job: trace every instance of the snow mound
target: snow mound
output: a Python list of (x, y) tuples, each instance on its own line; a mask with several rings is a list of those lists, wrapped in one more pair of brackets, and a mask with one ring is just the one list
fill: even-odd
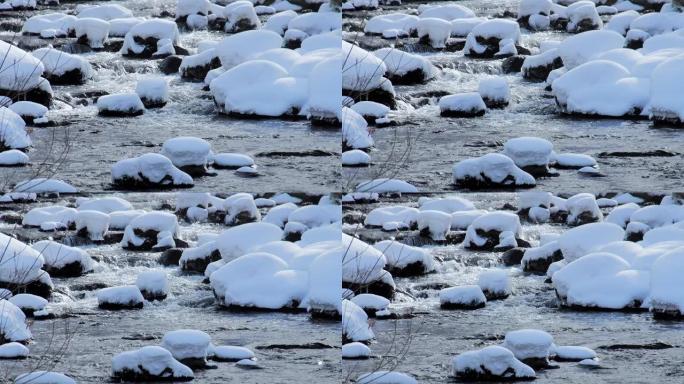
[(439, 293), (440, 307), (443, 309), (475, 309), (482, 308), (486, 305), (487, 300), (481, 288), (477, 285), (467, 285), (463, 286), (459, 286), (442, 289)]
[(144, 303), (144, 299), (138, 287), (134, 285), (129, 285), (125, 286), (111, 287), (101, 289), (97, 292), (98, 306), (103, 309), (119, 310), (120, 309), (139, 309), (143, 307)]
[(517, 167), (512, 159), (502, 154), (491, 153), (478, 158), (464, 160), (454, 165), (453, 170), (454, 183), (471, 189), (488, 188), (512, 188), (521, 187), (526, 188), (533, 187), (536, 183), (534, 177)]
[(157, 346), (147, 346), (137, 350), (124, 352), (117, 355), (112, 359), (112, 375), (115, 379), (129, 381), (170, 380), (178, 380), (187, 381), (195, 377), (191, 369), (177, 361), (168, 350)]
[(190, 187), (194, 184), (191, 176), (175, 167), (171, 161), (163, 155), (149, 153), (134, 158), (122, 160), (112, 166), (112, 181), (115, 187), (125, 189), (169, 188), (178, 187)]
[(497, 346), (491, 346), (475, 351), (470, 351), (457, 355), (452, 361), (452, 375), (460, 379), (479, 381), (501, 380), (505, 379), (509, 380), (513, 379), (528, 380), (536, 377), (534, 370), (517, 359), (511, 351), (503, 347)]

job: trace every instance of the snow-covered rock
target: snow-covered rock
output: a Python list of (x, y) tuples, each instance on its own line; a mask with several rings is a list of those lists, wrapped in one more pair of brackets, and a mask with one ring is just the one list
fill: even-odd
[(42, 62), (27, 52), (13, 45), (0, 40), (0, 55), (4, 58), (0, 64), (0, 94), (8, 97), (15, 101), (24, 100), (36, 102), (45, 106), (49, 106), (52, 98), (52, 90), (48, 81), (40, 76), (46, 70)]
[(482, 290), (488, 301), (502, 299), (504, 299), (510, 295), (512, 291), (511, 280), (508, 271), (500, 269), (492, 269), (481, 272), (478, 277), (478, 285)]
[(521, 38), (520, 29), (518, 23), (512, 20), (498, 19), (493, 19), (476, 25), (467, 36), (464, 51), (465, 55), (474, 57), (489, 58), (497, 56), (509, 56), (518, 52), (515, 46)]
[(100, 289), (97, 293), (98, 304), (99, 308), (112, 310), (131, 309), (139, 309), (144, 307), (144, 299), (138, 287), (134, 285), (127, 285), (125, 286), (112, 287)]
[(346, 300), (342, 300), (342, 333), (343, 343), (354, 342), (367, 342), (375, 338), (375, 336), (368, 322), (368, 317), (364, 310), (353, 302)]
[(254, 352), (247, 348), (238, 346), (217, 346), (212, 349), (214, 353), (212, 358), (217, 361), (226, 362), (236, 362), (242, 360), (255, 358)]
[(108, 21), (97, 18), (80, 18), (74, 21), (74, 27), (75, 35), (78, 43), (89, 46), (91, 48), (96, 50), (103, 49), (109, 34), (110, 25)]
[(0, 233), (0, 246), (5, 250), (0, 257), (0, 288), (4, 288), (12, 290), (14, 294), (19, 287), (22, 292), (34, 294), (43, 297), (49, 297), (53, 288), (53, 284), (48, 274), (41, 269), (44, 264), (44, 259), (39, 252), (20, 241)]
[(168, 350), (158, 346), (147, 346), (137, 350), (129, 351), (118, 354), (112, 359), (112, 375), (116, 380), (133, 381), (150, 381), (167, 380), (186, 381), (194, 379), (194, 375), (191, 369), (176, 360)]
[(372, 245), (377, 249), (383, 253), (387, 262), (387, 269), (392, 275), (401, 277), (406, 276), (413, 276), (420, 275), (434, 271), (435, 267), (435, 262), (433, 257), (430, 252), (422, 248), (414, 247), (391, 240), (385, 240)]
[(190, 329), (183, 329), (167, 332), (162, 339), (161, 346), (170, 352), (174, 359), (190, 367), (202, 367), (206, 366), (207, 362), (208, 351), (211, 343), (211, 339), (209, 335), (202, 331)]
[(443, 96), (439, 101), (440, 115), (444, 117), (461, 117), (465, 118), (482, 116), (485, 114), (487, 107), (480, 93), (473, 92)]
[(426, 82), (435, 76), (435, 69), (429, 60), (421, 56), (409, 53), (393, 48), (381, 48), (372, 53), (379, 58), (385, 63), (387, 70), (385, 75), (394, 85), (405, 84), (417, 84)]
[(143, 58), (162, 57), (175, 53), (180, 40), (180, 34), (177, 26), (175, 22), (169, 20), (159, 19), (150, 19), (133, 26), (124, 37), (124, 43), (120, 52), (124, 56)]
[(453, 170), (454, 183), (460, 186), (472, 189), (489, 188), (528, 188), (533, 187), (536, 183), (534, 177), (517, 167), (511, 158), (501, 154), (491, 153), (478, 158), (464, 160), (454, 165)]
[(123, 238), (121, 244), (124, 249), (137, 250), (143, 250), (147, 251), (152, 250), (161, 251), (175, 246), (175, 238), (177, 238), (179, 231), (179, 227), (177, 217), (172, 213), (157, 211), (153, 211), (138, 216), (132, 219), (125, 229)]
[(145, 271), (138, 274), (136, 281), (136, 285), (145, 299), (149, 301), (160, 300), (164, 300), (168, 294), (169, 288), (166, 273), (162, 271)]
[(41, 254), (44, 261), (44, 268), (51, 276), (58, 277), (76, 277), (92, 271), (94, 266), (94, 262), (86, 251), (79, 248), (71, 247), (49, 240), (44, 240), (34, 243), (31, 247)]
[(148, 78), (138, 81), (136, 88), (136, 93), (140, 98), (145, 108), (160, 108), (167, 104), (168, 96), (168, 85), (165, 79), (161, 78)]
[(532, 367), (539, 368), (543, 368), (549, 366), (549, 358), (552, 352), (554, 345), (552, 336), (544, 331), (533, 329), (523, 329), (506, 333), (502, 346), (510, 350), (514, 354), (515, 358)]
[(507, 235), (513, 236), (513, 240), (519, 237), (522, 231), (522, 227), (518, 215), (509, 212), (501, 211), (496, 211), (482, 215), (477, 218), (468, 226), (463, 244), (467, 248), (473, 249), (490, 250), (497, 248), (511, 248), (516, 246), (516, 243), (511, 246), (504, 241), (508, 237)]
[(222, 258), (228, 262), (245, 254), (254, 247), (271, 242), (281, 240), (283, 236), (283, 230), (276, 225), (266, 222), (260, 222), (256, 223), (249, 223), (236, 226), (222, 232), (215, 241)]
[(23, 374), (17, 376), (14, 382), (16, 384), (77, 384), (76, 380), (64, 374), (58, 372), (54, 372), (39, 370), (37, 370), (32, 372)]
[(194, 137), (177, 137), (165, 141), (162, 147), (161, 154), (170, 159), (174, 166), (179, 168), (182, 171), (195, 176), (206, 173), (211, 153), (211, 147), (210, 143), (203, 139)]
[(193, 187), (193, 182), (192, 177), (186, 173), (175, 167), (169, 158), (159, 154), (148, 153), (138, 157), (122, 160), (112, 166), (112, 182), (115, 187), (122, 189), (174, 188)]
[(342, 359), (366, 359), (370, 358), (371, 353), (371, 349), (363, 343), (359, 342), (353, 342), (342, 345)]
[(4, 299), (0, 299), (0, 343), (15, 342), (26, 344), (31, 340), (32, 335), (26, 322), (26, 316), (19, 307), (9, 301)]
[(462, 353), (452, 359), (452, 375), (463, 380), (478, 381), (519, 380), (530, 380), (536, 377), (535, 371), (532, 368), (518, 360), (510, 350), (500, 346), (490, 346), (479, 350)]
[(503, 154), (511, 158), (515, 164), (523, 170), (533, 175), (537, 175), (542, 176), (548, 174), (549, 171), (548, 166), (551, 161), (553, 150), (553, 144), (547, 140), (535, 137), (519, 137), (507, 141), (504, 145), (504, 149)]
[(501, 77), (492, 76), (481, 79), (478, 85), (478, 92), (482, 98), (487, 108), (503, 108), (509, 104), (510, 95), (510, 91), (508, 83), (505, 78)]
[(23, 359), (29, 357), (29, 349), (25, 346), (17, 342), (11, 342), (0, 345), (0, 359)]
[(81, 56), (71, 54), (51, 48), (41, 48), (30, 53), (42, 62), (45, 69), (43, 74), (52, 85), (75, 85), (82, 84), (93, 76), (93, 71), (89, 62)]
[(482, 308), (486, 305), (487, 300), (481, 288), (477, 285), (467, 285), (463, 286), (452, 287), (443, 289), (439, 292), (440, 306), (443, 309), (475, 309)]
[(102, 96), (97, 99), (97, 106), (99, 114), (103, 116), (121, 117), (132, 116), (138, 116), (143, 114), (145, 109), (143, 102), (138, 94), (132, 93), (122, 93)]

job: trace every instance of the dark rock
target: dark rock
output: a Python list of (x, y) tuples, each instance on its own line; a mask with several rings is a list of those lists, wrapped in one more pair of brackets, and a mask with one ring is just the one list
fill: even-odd
[(520, 265), (520, 264), (525, 252), (525, 248), (517, 247), (506, 251), (502, 254), (501, 259), (505, 266), (509, 266)]
[(178, 55), (171, 55), (164, 58), (158, 65), (161, 72), (167, 75), (174, 74), (178, 72), (182, 61), (182, 57)]
[(179, 248), (171, 248), (162, 252), (160, 256), (157, 261), (164, 266), (178, 266), (180, 258), (182, 254), (183, 250)]

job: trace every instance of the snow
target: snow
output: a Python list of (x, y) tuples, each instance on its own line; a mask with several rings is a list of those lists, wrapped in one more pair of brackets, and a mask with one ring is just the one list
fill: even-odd
[(453, 170), (454, 181), (456, 184), (463, 183), (470, 183), (472, 180), (478, 184), (508, 186), (534, 186), (536, 183), (534, 177), (517, 167), (511, 158), (501, 154), (491, 153), (478, 158), (464, 160), (454, 165)]
[(419, 210), (415, 208), (402, 206), (386, 206), (376, 208), (367, 214), (364, 223), (367, 226), (375, 226), (380, 227), (387, 222), (400, 222), (404, 223), (408, 226), (416, 225), (418, 221)]
[(373, 192), (382, 194), (401, 193), (417, 193), (418, 191), (416, 187), (402, 180), (384, 178), (380, 178), (360, 183), (356, 187), (356, 192)]
[(506, 105), (509, 103), (510, 95), (510, 91), (507, 80), (503, 77), (495, 76), (489, 76), (480, 80), (478, 86), (478, 92), (485, 102), (493, 103), (495, 105)]
[(442, 115), (445, 116), (462, 114), (466, 117), (471, 116), (483, 115), (487, 108), (480, 93), (474, 92), (470, 92), (466, 93), (463, 93), (445, 96), (439, 99), (439, 107)]
[(421, 210), (418, 216), (418, 228), (421, 232), (426, 231), (433, 240), (440, 241), (445, 241), (447, 232), (450, 230), (451, 224), (451, 215), (445, 212), (430, 210)]
[(344, 166), (365, 166), (369, 165), (371, 161), (371, 157), (366, 152), (356, 149), (354, 150), (346, 151), (342, 153), (341, 158), (341, 164)]
[(139, 80), (136, 86), (136, 94), (143, 100), (158, 103), (166, 103), (168, 99), (168, 85), (165, 79), (161, 78), (148, 78)]
[(122, 160), (116, 163), (112, 167), (112, 180), (114, 184), (131, 182), (136, 183), (149, 183), (160, 186), (189, 186), (193, 185), (192, 177), (174, 166), (168, 158), (159, 154), (148, 153), (138, 157)]
[[(306, 79), (290, 77), (286, 69), (276, 63), (264, 60), (251, 60), (235, 66), (211, 81), (210, 89), (217, 104), (223, 113), (235, 113), (248, 115), (279, 116), (292, 113), (301, 110), (307, 99), (308, 91)], [(221, 57), (222, 63), (225, 58)]]
[(490, 346), (479, 350), (462, 353), (452, 359), (452, 374), (458, 377), (462, 376), (466, 377), (484, 375), (492, 375), (504, 378), (509, 378), (512, 373), (514, 378), (525, 379), (533, 378), (536, 376), (533, 369), (519, 361), (510, 350), (499, 346)]
[[(594, 29), (600, 29), (603, 27), (603, 23), (594, 3), (590, 1), (577, 1), (566, 8), (565, 12), (568, 19), (567, 32), (577, 32), (587, 28)], [(586, 24), (590, 25), (588, 28)]]
[(138, 274), (136, 281), (136, 285), (140, 290), (142, 292), (159, 296), (167, 296), (169, 289), (169, 282), (168, 284), (166, 273), (162, 271), (156, 271), (145, 271)]
[(0, 298), (0, 334), (6, 341), (13, 342), (27, 343), (32, 337), (30, 330), (26, 323), (26, 317), (19, 307), (9, 301)]
[(48, 303), (46, 299), (35, 295), (29, 294), (16, 294), (7, 300), (21, 309), (24, 310), (39, 311), (45, 309)]
[(350, 359), (369, 358), (371, 355), (371, 349), (363, 343), (357, 342), (353, 342), (342, 345), (342, 359)]
[(214, 358), (220, 361), (237, 361), (247, 359), (254, 359), (255, 355), (254, 352), (247, 348), (238, 346), (216, 346), (213, 350), (214, 354)]
[(175, 15), (177, 19), (184, 16), (195, 15), (208, 15), (209, 13), (211, 3), (207, 0), (178, 0), (176, 4), (176, 10)]
[(17, 377), (14, 382), (16, 384), (76, 384), (77, 382), (73, 379), (61, 373), (55, 372), (51, 372), (38, 370), (28, 373), (22, 374)]
[(248, 221), (261, 221), (261, 216), (259, 211), (257, 208), (252, 195), (245, 193), (239, 193), (229, 196), (223, 203), (222, 209), (226, 212), (226, 216), (224, 222), (227, 225), (233, 225)]
[(474, 210), (475, 206), (472, 202), (464, 198), (457, 196), (449, 196), (444, 198), (434, 198), (420, 197), (419, 200), (420, 210), (436, 210), (451, 214), (455, 212)]
[(364, 32), (370, 34), (382, 34), (388, 30), (397, 30), (402, 31), (408, 34), (412, 31), (416, 30), (419, 19), (417, 16), (400, 13), (389, 13), (391, 14), (378, 15), (374, 16), (368, 20), (364, 28)]
[(129, 211), (116, 211), (109, 214), (110, 218), (110, 229), (115, 230), (122, 230), (135, 218), (141, 215), (147, 213), (142, 210), (131, 210)]
[(550, 163), (553, 150), (553, 144), (547, 140), (535, 137), (519, 137), (507, 141), (504, 145), (504, 149), (503, 154), (511, 158), (517, 166), (522, 168), (532, 166), (546, 167)]
[(277, 206), (270, 209), (262, 221), (276, 225), (280, 227), (284, 227), (287, 222), (290, 213), (299, 208), (294, 204), (289, 202)]
[(512, 291), (511, 279), (507, 270), (493, 269), (489, 270), (485, 270), (478, 275), (478, 285), (486, 295), (488, 293), (497, 296), (506, 296), (510, 295)]
[(175, 360), (170, 352), (162, 347), (154, 346), (146, 346), (137, 350), (124, 352), (117, 355), (112, 359), (112, 370), (115, 377), (126, 371), (131, 371), (137, 375), (148, 375), (169, 379), (173, 378), (180, 379), (190, 379), (194, 377), (192, 370), (186, 366)]
[(383, 240), (372, 246), (383, 253), (386, 259), (387, 265), (391, 268), (404, 268), (411, 264), (416, 263), (422, 264), (425, 272), (429, 272), (435, 270), (435, 262), (433, 257), (430, 252), (424, 249), (407, 245), (391, 240)]
[(195, 166), (205, 167), (209, 161), (211, 150), (211, 146), (206, 140), (194, 137), (177, 137), (165, 141), (162, 147), (161, 154), (170, 159), (174, 166), (178, 167)]
[[(0, 54), (4, 58), (0, 64), (0, 89), (16, 91), (25, 91), (33, 89), (40, 86), (45, 80), (40, 77), (44, 70), (44, 65), (35, 57), (23, 50), (0, 40)], [(49, 84), (47, 86), (49, 90)]]
[(25, 358), (29, 356), (29, 349), (25, 346), (19, 343), (15, 342), (11, 342), (0, 345), (0, 359), (12, 359)]
[[(501, 234), (508, 232), (512, 235), (513, 239), (521, 234), (522, 229), (519, 218), (516, 214), (502, 211), (490, 212), (478, 217), (468, 226), (463, 244), (467, 247), (475, 248), (485, 246), (490, 239), (481, 236), (477, 232), (486, 233), (494, 231), (499, 233), (499, 240), (503, 240), (510, 235), (501, 237)], [(505, 246), (504, 242), (499, 241), (499, 245), (501, 247)], [(506, 239), (509, 241), (512, 239)]]
[(170, 352), (173, 357), (178, 360), (195, 359), (206, 360), (211, 340), (210, 336), (206, 333), (202, 331), (189, 329), (183, 329), (167, 332), (162, 339), (161, 346)]
[(673, 121), (680, 122), (684, 121), (684, 103), (676, 95), (682, 84), (678, 77), (673, 77), (684, 63), (684, 58), (678, 56), (667, 60), (656, 67), (651, 78), (650, 99), (650, 103), (652, 118), (658, 120)]
[(97, 99), (97, 108), (100, 113), (109, 114), (120, 113), (130, 115), (141, 114), (145, 108), (139, 95), (134, 93), (123, 93), (121, 94), (103, 95)]
[(137, 247), (143, 245), (146, 239), (137, 236), (135, 231), (144, 232), (153, 231), (157, 233), (157, 244), (153, 247), (160, 247), (170, 240), (173, 242), (173, 237), (178, 236), (179, 228), (177, 218), (174, 214), (166, 212), (154, 211), (142, 214), (133, 218), (125, 228), (123, 238), (121, 242), (122, 246), (127, 247)]
[(307, 291), (308, 285), (308, 274), (303, 271), (297, 271), (289, 269), (287, 263), (275, 255), (263, 252), (257, 252), (243, 255), (229, 262), (211, 274), (210, 283), (220, 304), (226, 306), (253, 307), (271, 309), (279, 309), (295, 306), (302, 302)]
[(38, 280), (51, 284), (49, 277), (42, 269), (44, 262), (44, 258), (37, 251), (20, 241), (12, 238), (4, 234), (0, 233), (0, 246), (5, 250), (0, 257), (0, 282), (21, 284), (28, 283)]
[(597, 221), (603, 221), (603, 215), (597, 203), (594, 195), (589, 193), (581, 193), (572, 196), (566, 200), (565, 205), (568, 212), (567, 223), (571, 225), (583, 224), (586, 220)]
[(634, 10), (626, 10), (615, 15), (611, 17), (610, 21), (606, 24), (605, 29), (614, 31), (622, 35), (626, 35), (627, 32), (630, 28), (631, 23), (640, 16), (639, 13)]
[(142, 53), (148, 47), (136, 43), (135, 38), (145, 39), (152, 38), (157, 40), (157, 54), (163, 53), (159, 50), (163, 47), (165, 39), (172, 45), (178, 45), (180, 38), (180, 34), (177, 26), (175, 22), (169, 20), (159, 19), (149, 19), (133, 26), (124, 37), (124, 43), (120, 52), (125, 55), (137, 55)]
[[(228, 70), (251, 59), (255, 55), (272, 49), (281, 48), (283, 41), (282, 37), (278, 33), (267, 30), (254, 30), (241, 32), (227, 37), (218, 44), (216, 51), (220, 59), (224, 69)], [(254, 74), (256, 81), (260, 74)]]
[(63, 181), (55, 179), (37, 178), (24, 181), (17, 183), (13, 190), (15, 192), (46, 193), (62, 193), (69, 194), (79, 192), (76, 188)]
[(114, 196), (108, 196), (110, 197), (96, 198), (77, 198), (76, 202), (78, 211), (97, 211), (108, 214), (113, 212), (133, 210), (132, 204), (126, 200), (122, 198)]
[(118, 4), (106, 4), (102, 5), (88, 6), (83, 7), (78, 5), (76, 14), (78, 18), (95, 18), (109, 21), (114, 19), (129, 18), (133, 17), (133, 12), (130, 10)]
[(386, 259), (382, 252), (378, 250), (361, 240), (352, 237), (343, 233), (342, 238), (343, 249), (338, 250), (343, 253), (342, 272), (343, 273), (342, 280), (349, 283), (356, 284), (367, 284), (373, 282), (384, 280), (387, 276), (392, 277), (383, 269), (386, 263)]
[(372, 340), (375, 336), (368, 322), (368, 317), (361, 307), (348, 300), (344, 299), (342, 302), (342, 333), (343, 337), (351, 341), (357, 341), (362, 342)]
[(380, 88), (386, 83), (390, 83), (383, 76), (387, 70), (387, 66), (382, 60), (371, 53), (357, 46), (351, 44), (342, 40), (342, 53), (344, 56), (344, 60), (342, 68), (342, 87), (344, 90), (359, 91), (367, 91)]
[(451, 36), (451, 24), (450, 22), (440, 18), (429, 17), (427, 18), (421, 18), (416, 25), (417, 34), (420, 39), (425, 39), (428, 44), (434, 48), (439, 49), (445, 48), (447, 39)]
[(558, 240), (561, 250), (565, 259), (571, 262), (587, 254), (596, 247), (609, 243), (623, 240), (625, 232), (621, 227), (615, 224), (603, 222), (604, 223), (591, 223), (582, 225), (571, 229), (562, 234)]
[(534, 329), (523, 329), (506, 333), (504, 342), (502, 346), (510, 350), (516, 358), (521, 360), (530, 359), (548, 359), (553, 345), (553, 337), (546, 332)]
[(342, 127), (342, 135), (343, 145), (356, 149), (368, 149), (374, 145), (373, 139), (368, 130), (368, 125), (365, 119), (361, 115), (350, 108), (346, 107), (342, 107), (341, 117)]
[(214, 166), (222, 167), (227, 168), (239, 168), (247, 166), (248, 167), (253, 166), (255, 163), (253, 159), (249, 156), (245, 154), (235, 153), (219, 153), (212, 156)]
[(484, 55), (491, 47), (481, 44), (477, 41), (490, 41), (495, 40), (498, 41), (496, 48), (499, 54), (504, 54), (502, 42), (507, 42), (515, 48), (515, 44), (519, 42), (521, 35), (519, 25), (516, 21), (501, 19), (492, 19), (476, 25), (467, 36), (464, 51), (467, 54)]
[(225, 31), (231, 33), (239, 32), (245, 29), (258, 29), (262, 26), (252, 3), (245, 0), (239, 0), (230, 3), (224, 7), (222, 15), (226, 20), (225, 27)]
[(453, 230), (464, 230), (471, 225), (473, 221), (479, 217), (484, 215), (489, 212), (482, 210), (473, 210), (469, 211), (456, 212), (452, 213), (451, 228)]
[(145, 20), (142, 18), (130, 17), (132, 18), (122, 18), (114, 19), (109, 21), (109, 37), (123, 37), (136, 25), (141, 23)]
[(295, 17), (297, 17), (297, 13), (292, 10), (285, 10), (274, 14), (268, 18), (266, 22), (263, 26), (263, 29), (269, 30), (277, 33), (280, 35), (284, 35), (285, 31), (287, 30), (289, 21)]
[(364, 309), (370, 309), (375, 311), (379, 311), (385, 309), (390, 305), (390, 301), (384, 297), (372, 294), (358, 294), (351, 299), (351, 301), (360, 307)]
[(80, 210), (76, 216), (76, 230), (79, 231), (83, 229), (87, 231), (88, 238), (95, 241), (102, 241), (109, 228), (109, 223), (110, 219), (108, 214), (97, 211)]
[(518, 10), (518, 19), (525, 16), (536, 15), (544, 15), (548, 16), (551, 12), (552, 2), (549, 0), (521, 0)]
[(658, 258), (653, 264), (651, 270), (650, 291), (650, 299), (651, 311), (658, 313), (674, 313), (680, 316), (684, 313), (684, 296), (682, 288), (682, 283), (681, 274), (684, 269), (684, 248), (682, 245), (670, 250)]
[(440, 290), (439, 295), (440, 303), (442, 307), (457, 306), (465, 306), (471, 308), (484, 306), (487, 300), (481, 288), (477, 285), (465, 285), (463, 286), (451, 287)]
[(565, 360), (573, 360), (578, 361), (588, 359), (593, 359), (597, 357), (596, 352), (589, 348), (580, 346), (558, 346), (555, 348), (555, 352), (558, 358)]
[(29, 158), (24, 152), (14, 149), (0, 152), (0, 166), (6, 166), (27, 165), (29, 162)]
[(623, 259), (611, 253), (605, 252), (599, 252), (595, 253), (590, 253), (570, 262), (561, 269), (555, 272), (552, 278), (553, 285), (561, 299), (568, 297), (569, 291), (574, 288), (579, 287), (595, 279), (605, 279), (605, 277), (616, 274), (630, 269), (630, 265)]
[[(32, 145), (31, 139), (25, 129), (25, 123), (22, 117), (7, 107), (0, 107), (0, 142), (5, 147), (13, 149), (25, 149)], [(0, 77), (0, 82), (3, 80)]]
[(599, 30), (597, 31), (587, 31), (567, 38), (560, 44), (558, 48), (565, 67), (569, 70), (587, 62), (595, 55), (613, 49), (624, 47), (624, 37), (618, 33), (610, 30)]
[(402, 372), (379, 370), (371, 373), (366, 373), (359, 376), (356, 380), (356, 384), (417, 384), (418, 382), (411, 376)]
[(37, 207), (30, 210), (24, 217), (21, 225), (28, 226), (38, 227), (44, 222), (59, 222), (63, 223), (67, 226), (75, 222), (75, 218), (77, 214), (76, 210), (72, 208), (68, 208), (61, 206), (48, 206), (44, 207)]
[(567, 168), (576, 168), (591, 167), (595, 167), (597, 164), (596, 160), (592, 157), (588, 155), (582, 154), (564, 153), (559, 154), (552, 154), (552, 162), (557, 166)]
[(341, 296), (341, 290), (342, 272), (341, 268), (343, 255), (339, 246), (339, 241), (315, 244), (306, 248), (295, 257), (291, 263), (291, 268), (296, 268), (297, 260), (299, 258), (307, 252), (312, 253), (315, 258), (309, 263), (308, 268), (309, 279), (308, 284), (308, 307), (309, 311), (320, 311), (335, 312), (338, 317), (342, 311), (340, 298)]
[(288, 24), (288, 29), (296, 29), (304, 32), (309, 36), (341, 29), (342, 20), (342, 14), (339, 12), (318, 12), (314, 13), (305, 13), (301, 14), (296, 17), (291, 19)]
[(281, 228), (273, 224), (266, 222), (261, 222), (257, 223), (249, 223), (236, 226), (222, 232), (217, 239), (216, 243), (223, 259), (227, 261), (240, 257), (253, 247), (275, 241), (281, 240), (283, 233)]
[(649, 79), (632, 77), (628, 69), (616, 62), (598, 59), (584, 63), (572, 68), (566, 73), (553, 81), (552, 88), (557, 101), (563, 111), (570, 113), (577, 113), (591, 115), (613, 116), (618, 117), (638, 113), (644, 110), (649, 100)]
[(98, 304), (101, 306), (106, 305), (138, 306), (142, 306), (144, 299), (138, 287), (134, 285), (127, 285), (123, 286), (111, 287), (100, 289), (97, 293)]
[(23, 24), (21, 32), (27, 34), (39, 34), (44, 30), (52, 30), (59, 31), (65, 34), (70, 30), (74, 30), (74, 24), (77, 19), (75, 16), (61, 13), (48, 13), (46, 14), (34, 15), (27, 19)]
[(74, 28), (76, 37), (79, 39), (83, 38), (91, 48), (98, 49), (104, 48), (104, 43), (108, 38), (110, 26), (109, 22), (96, 18), (80, 18), (74, 21)]
[(390, 108), (382, 104), (370, 101), (361, 101), (351, 106), (352, 110), (365, 117), (381, 118), (386, 116), (390, 112)]
[(64, 245), (51, 240), (42, 240), (33, 244), (31, 247), (38, 252), (43, 257), (45, 265), (52, 268), (62, 268), (71, 263), (79, 263), (83, 272), (91, 271), (93, 270), (94, 262), (86, 251), (82, 249)]

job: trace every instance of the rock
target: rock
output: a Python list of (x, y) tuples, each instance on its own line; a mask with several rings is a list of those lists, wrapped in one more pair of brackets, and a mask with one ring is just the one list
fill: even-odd
[(517, 247), (506, 251), (502, 254), (501, 259), (505, 266), (510, 266), (519, 265), (521, 261), (526, 250), (525, 248)]
[(487, 299), (479, 286), (475, 285), (468, 285), (464, 286), (453, 287), (444, 289), (439, 292), (440, 306), (443, 309), (451, 309), (456, 310), (460, 309), (471, 310), (485, 307)]
[(168, 75), (178, 73), (183, 57), (179, 55), (170, 55), (161, 60), (158, 65), (159, 68), (162, 73)]
[(179, 261), (184, 250), (180, 248), (171, 248), (162, 252), (160, 256), (157, 261), (164, 266), (175, 266), (179, 265)]
[(515, 73), (519, 73), (521, 70), (526, 57), (521, 55), (515, 55), (505, 58), (502, 62), (502, 72), (505, 74)]

